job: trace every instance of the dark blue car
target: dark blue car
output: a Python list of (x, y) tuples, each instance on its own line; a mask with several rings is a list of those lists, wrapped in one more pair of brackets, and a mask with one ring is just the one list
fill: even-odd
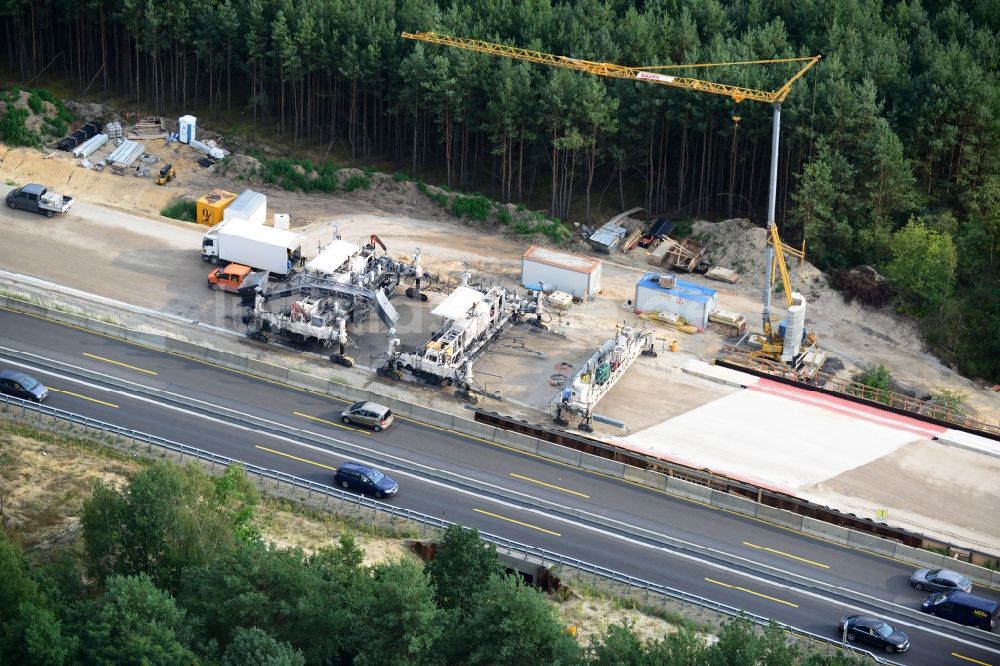
[(41, 403), (48, 395), (48, 389), (36, 379), (24, 373), (12, 370), (2, 370), (0, 374), (0, 392), (20, 398)]
[(353, 489), (380, 499), (393, 496), (398, 492), (398, 483), (374, 468), (354, 462), (346, 462), (337, 469), (334, 479), (335, 483), (346, 489)]

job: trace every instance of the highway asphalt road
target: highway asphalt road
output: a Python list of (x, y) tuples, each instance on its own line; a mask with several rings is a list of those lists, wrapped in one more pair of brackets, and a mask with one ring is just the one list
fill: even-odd
[[(340, 424), (341, 401), (171, 354), (167, 354), (31, 316), (0, 309), (0, 366), (26, 369), (51, 388), (49, 405), (330, 485), (335, 467), (347, 458), (374, 463), (400, 482), (400, 492), (392, 503), (705, 597), (833, 638), (840, 615), (860, 611), (882, 616), (911, 635), (911, 651), (891, 658), (905, 664), (982, 664), (1000, 666), (1000, 649), (987, 642), (960, 635), (937, 619), (917, 620), (872, 608), (858, 593), (913, 610), (925, 596), (907, 585), (912, 566), (833, 544), (594, 473), (584, 471), (402, 418), (386, 432), (376, 433)], [(832, 595), (809, 585), (815, 579), (843, 588), (844, 594)], [(267, 421), (266, 427), (247, 427), (240, 414)], [(53, 361), (72, 366), (77, 369), (52, 371)], [(987, 590), (986, 595), (1000, 598), (1000, 590)]]

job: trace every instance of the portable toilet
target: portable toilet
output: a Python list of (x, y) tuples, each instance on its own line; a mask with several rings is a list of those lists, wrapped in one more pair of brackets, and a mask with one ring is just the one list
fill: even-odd
[(189, 144), (196, 139), (196, 117), (190, 115), (186, 115), (179, 118), (178, 123), (178, 134), (180, 142)]

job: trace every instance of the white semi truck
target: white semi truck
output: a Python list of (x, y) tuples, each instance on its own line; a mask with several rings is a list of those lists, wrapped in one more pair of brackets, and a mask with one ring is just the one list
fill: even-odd
[(267, 270), (274, 276), (279, 278), (288, 275), (300, 261), (302, 256), (302, 235), (292, 231), (276, 229), (241, 218), (234, 218), (217, 224), (204, 234), (202, 245), (202, 259), (214, 265), (233, 263), (242, 264), (261, 271)]

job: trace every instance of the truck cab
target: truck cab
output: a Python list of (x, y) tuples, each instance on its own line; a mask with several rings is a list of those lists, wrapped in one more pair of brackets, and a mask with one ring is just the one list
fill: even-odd
[(225, 267), (212, 270), (208, 275), (208, 287), (214, 290), (220, 290), (237, 293), (247, 276), (251, 274), (252, 269), (244, 265), (232, 263)]
[(45, 186), (35, 183), (30, 183), (10, 191), (6, 196), (6, 203), (10, 209), (21, 209), (46, 215), (48, 217), (52, 217), (57, 213), (65, 213), (73, 203), (73, 197), (63, 195), (48, 191)]

